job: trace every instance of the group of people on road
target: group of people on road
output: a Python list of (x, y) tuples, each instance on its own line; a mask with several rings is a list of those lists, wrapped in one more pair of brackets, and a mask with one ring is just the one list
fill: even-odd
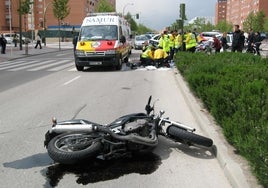
[(190, 30), (186, 33), (183, 35), (177, 31), (175, 30), (168, 32), (168, 30), (164, 30), (161, 34), (158, 45), (157, 46), (153, 46), (151, 45), (146, 41), (143, 46), (142, 51), (140, 58), (141, 62), (141, 65), (145, 66), (148, 65), (154, 65), (158, 67), (164, 66), (169, 67), (172, 62), (173, 64), (173, 59), (175, 54), (179, 51), (185, 49), (190, 52), (195, 52), (195, 47), (197, 44), (197, 37), (195, 33), (190, 31)]
[[(189, 30), (183, 34), (175, 30), (168, 32), (168, 30), (164, 30), (161, 34), (158, 45), (156, 46), (151, 45), (146, 41), (143, 46), (141, 55), (140, 56), (141, 65), (145, 66), (148, 65), (154, 65), (158, 67), (161, 66), (168, 66), (173, 60), (175, 54), (180, 51), (196, 52), (196, 47), (203, 39), (198, 38), (200, 37), (195, 30)], [(247, 38), (245, 37), (245, 33), (239, 29), (239, 25), (234, 25), (233, 37), (231, 46), (228, 45), (227, 34), (225, 31), (220, 38), (215, 35), (211, 41), (211, 46), (215, 51), (216, 53), (222, 51), (220, 50), (226, 51), (230, 47), (232, 52), (242, 52), (245, 47), (245, 43), (248, 42), (247, 48), (247, 52), (251, 52), (253, 45), (256, 49), (257, 55), (260, 55), (259, 49), (262, 39), (259, 32), (253, 32), (251, 28)]]
[[(249, 29), (248, 33), (246, 33), (240, 29), (239, 25), (234, 25), (234, 29), (232, 42), (231, 51), (234, 52), (242, 52), (246, 47), (246, 52), (252, 53), (254, 47), (256, 50), (256, 54), (259, 55), (260, 55), (260, 47), (262, 39), (262, 38), (259, 31), (254, 32), (253, 29)], [(227, 46), (226, 43), (227, 45), (226, 33), (224, 33), (222, 37), (223, 50), (225, 51), (225, 50)], [(247, 46), (244, 45), (247, 44)]]
[[(5, 54), (6, 52), (7, 41), (3, 34), (0, 34), (0, 42), (1, 54)], [(41, 40), (41, 36), (39, 32), (36, 37), (36, 42), (35, 49), (39, 46), (40, 49), (42, 49)], [(14, 33), (12, 41), (14, 43), (14, 47), (17, 47), (17, 45), (19, 41), (19, 39), (17, 33)]]

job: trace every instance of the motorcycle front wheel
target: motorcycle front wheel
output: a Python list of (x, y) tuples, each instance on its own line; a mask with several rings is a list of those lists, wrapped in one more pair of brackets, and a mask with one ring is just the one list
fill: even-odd
[(71, 133), (67, 133), (61, 134), (53, 138), (48, 144), (47, 150), (50, 157), (55, 161), (64, 164), (74, 164), (95, 156), (99, 153), (102, 148), (102, 145), (100, 141), (96, 139), (96, 135), (86, 133), (82, 132), (73, 132)]
[(213, 143), (212, 139), (199, 135), (196, 134), (180, 128), (174, 125), (172, 125), (167, 128), (167, 132), (169, 136), (179, 142), (190, 144), (203, 146), (207, 147), (211, 147), (213, 144)]

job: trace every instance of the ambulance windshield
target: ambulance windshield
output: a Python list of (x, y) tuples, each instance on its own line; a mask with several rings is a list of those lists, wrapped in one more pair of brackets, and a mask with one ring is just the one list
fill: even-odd
[(80, 40), (82, 41), (93, 40), (118, 40), (118, 27), (115, 25), (93, 25), (89, 26), (85, 26), (81, 28), (80, 36)]

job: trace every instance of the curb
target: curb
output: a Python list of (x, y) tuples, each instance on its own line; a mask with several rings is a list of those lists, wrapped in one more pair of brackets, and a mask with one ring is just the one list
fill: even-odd
[(181, 90), (185, 100), (189, 107), (196, 121), (200, 126), (205, 135), (212, 139), (213, 139), (214, 145), (212, 148), (212, 150), (232, 187), (237, 188), (252, 188), (250, 187), (259, 188), (263, 187), (257, 183), (256, 177), (252, 175), (251, 170), (249, 166), (247, 161), (240, 156), (236, 155), (231, 157), (231, 155), (236, 150), (232, 146), (228, 144), (223, 135), (221, 127), (215, 123), (212, 116), (202, 107), (202, 103), (194, 96), (187, 85), (187, 83), (176, 68), (173, 69), (174, 76), (178, 86)]

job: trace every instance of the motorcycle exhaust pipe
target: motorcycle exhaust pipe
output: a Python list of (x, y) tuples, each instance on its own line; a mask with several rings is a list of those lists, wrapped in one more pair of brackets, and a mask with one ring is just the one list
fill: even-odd
[(69, 125), (57, 125), (53, 126), (50, 130), (50, 133), (57, 133), (74, 132), (81, 132), (79, 131), (86, 132), (93, 132), (96, 128), (96, 126), (94, 126), (91, 124), (71, 124)]
[(119, 135), (108, 129), (104, 127), (100, 126), (96, 126), (96, 129), (99, 131), (110, 134), (110, 135), (116, 139), (124, 141), (128, 141), (132, 142), (149, 146), (153, 147), (158, 145), (158, 140), (155, 129), (154, 131), (153, 129), (148, 137), (144, 137), (133, 134), (127, 135)]

